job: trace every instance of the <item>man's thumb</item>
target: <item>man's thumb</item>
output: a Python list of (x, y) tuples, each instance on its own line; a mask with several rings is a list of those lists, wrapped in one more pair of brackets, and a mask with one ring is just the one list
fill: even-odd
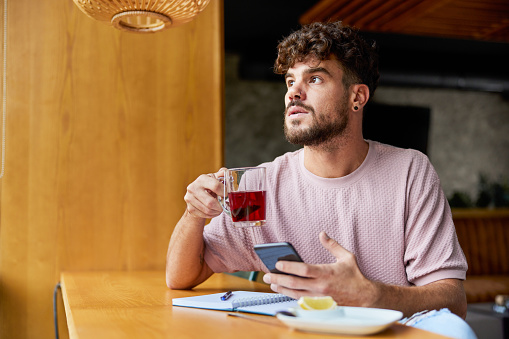
[(340, 259), (344, 254), (349, 253), (346, 249), (345, 249), (336, 241), (328, 236), (325, 231), (321, 231), (319, 235), (320, 242), (321, 242), (323, 247), (329, 251), (335, 258)]

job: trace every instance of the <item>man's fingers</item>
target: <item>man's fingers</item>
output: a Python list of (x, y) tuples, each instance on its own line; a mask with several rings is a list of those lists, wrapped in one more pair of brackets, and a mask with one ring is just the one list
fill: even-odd
[(217, 179), (221, 177), (224, 177), (224, 173), (226, 169), (227, 168), (223, 167), (219, 169), (219, 171), (213, 174), (215, 177)]
[(279, 271), (298, 276), (308, 278), (314, 278), (318, 277), (319, 271), (318, 267), (314, 265), (307, 264), (302, 262), (286, 261), (278, 261), (275, 266)]
[(217, 196), (223, 196), (224, 192), (224, 186), (222, 182), (217, 179), (220, 177), (216, 177), (217, 173), (213, 174), (203, 175), (202, 174), (196, 182), (198, 187), (204, 188), (206, 192), (210, 194), (210, 192)]
[(297, 290), (313, 290), (319, 288), (317, 285), (318, 280), (313, 278), (284, 274), (269, 273), (264, 276), (264, 281), (269, 284), (273, 284), (278, 285), (282, 287)]
[(281, 293), (296, 299), (303, 295), (315, 295), (315, 293), (311, 292), (313, 286), (309, 283), (309, 279), (282, 274), (269, 273), (264, 276), (263, 281), (271, 285), (271, 289), (276, 292)]
[(339, 260), (345, 256), (346, 255), (351, 255), (351, 252), (348, 251), (344, 248), (336, 241), (328, 236), (323, 230), (321, 233), (320, 231), (319, 238), (321, 243), (323, 247), (329, 251), (335, 258)]
[(187, 203), (187, 210), (192, 216), (202, 218), (212, 218), (218, 215), (223, 211), (221, 210), (217, 211), (217, 210), (208, 208), (200, 202), (198, 201), (193, 201), (192, 203), (190, 202)]
[(298, 299), (303, 296), (320, 296), (308, 290), (301, 290), (289, 289), (279, 285), (271, 284), (271, 289), (275, 292), (283, 294), (290, 297), (294, 299)]
[(214, 173), (200, 175), (195, 181), (188, 185), (186, 194), (184, 198), (187, 204), (187, 209), (190, 214), (199, 217), (212, 218), (217, 216), (222, 213), (222, 208), (217, 198), (218, 196), (223, 197), (224, 193), (224, 184), (218, 179), (224, 175), (225, 168), (221, 168), (218, 172)]
[(208, 175), (202, 175), (194, 182), (189, 185), (184, 199), (187, 205), (187, 209), (189, 213), (195, 216), (205, 218), (211, 218), (217, 216), (223, 211), (217, 199), (217, 195), (223, 195), (223, 184), (216, 179), (213, 174)]

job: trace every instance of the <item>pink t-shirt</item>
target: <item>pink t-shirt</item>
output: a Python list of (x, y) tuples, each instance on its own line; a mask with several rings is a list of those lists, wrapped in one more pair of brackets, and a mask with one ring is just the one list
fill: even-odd
[(362, 165), (351, 174), (340, 178), (322, 178), (311, 173), (304, 166), (304, 150), (284, 154), (269, 163), (262, 164), (267, 170), (267, 223), (264, 227), (236, 228), (224, 213), (212, 220), (205, 228), (204, 233), (206, 262), (214, 272), (255, 271), (267, 271), (252, 249), (255, 244), (287, 241), (293, 245), (306, 263), (315, 264), (332, 263), (336, 260), (319, 242), (318, 233), (323, 230), (345, 248), (355, 254), (360, 270), (369, 279), (389, 284), (404, 285), (423, 285), (439, 280), (449, 278), (465, 279), (467, 267), (466, 260), (458, 242), (449, 206), (440, 185), (439, 179), (427, 157), (418, 151), (398, 148), (369, 140), (369, 151)]

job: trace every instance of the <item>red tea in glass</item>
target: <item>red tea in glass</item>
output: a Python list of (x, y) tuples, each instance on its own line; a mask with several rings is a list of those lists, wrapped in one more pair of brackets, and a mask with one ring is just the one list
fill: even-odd
[(226, 169), (223, 177), (218, 179), (224, 184), (224, 198), (218, 195), (218, 199), (221, 204), (224, 212), (231, 216), (234, 227), (242, 227), (263, 226), (266, 222), (266, 169), (263, 167), (244, 167), (242, 168)]
[(232, 192), (228, 194), (231, 214), (233, 222), (265, 220), (265, 191), (240, 191), (238, 192)]

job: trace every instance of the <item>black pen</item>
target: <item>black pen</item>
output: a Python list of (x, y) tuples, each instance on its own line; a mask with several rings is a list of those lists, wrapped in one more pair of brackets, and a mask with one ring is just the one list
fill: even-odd
[(233, 293), (231, 292), (233, 291), (229, 291), (226, 293), (222, 296), (221, 295), (221, 300), (224, 301), (225, 301), (231, 297)]

